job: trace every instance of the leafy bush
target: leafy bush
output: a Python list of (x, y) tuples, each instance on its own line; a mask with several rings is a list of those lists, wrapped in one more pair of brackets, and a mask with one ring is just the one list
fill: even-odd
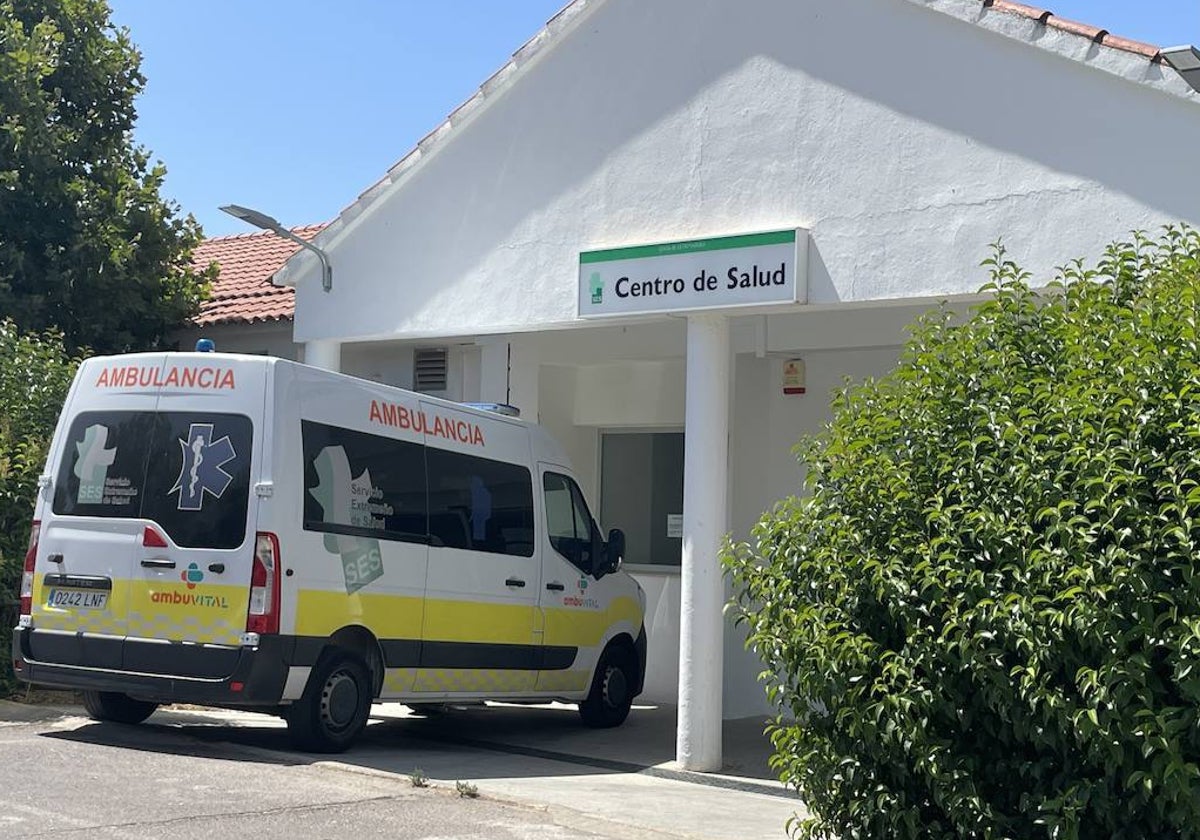
[(8, 654), (13, 613), (8, 608), (17, 596), (37, 489), (37, 479), (44, 467), (48, 445), (78, 362), (64, 351), (61, 336), (54, 333), (22, 334), (11, 321), (3, 320), (0, 324), (0, 639), (5, 665), (0, 671), (0, 697), (13, 686)]
[(724, 558), (736, 585), (738, 614), (766, 665), (767, 693), (783, 714), (772, 730), (776, 770), (801, 793), (813, 816), (792, 826), (804, 838), (1189, 838), (1200, 834), (1200, 380), (1200, 234), (1168, 227), (1162, 237), (1112, 245), (1094, 269), (1077, 262), (1043, 292), (996, 247), (988, 300), (962, 319), (943, 308), (918, 322), (894, 372), (835, 395), (831, 425), (796, 448), (808, 470), (807, 497), (786, 499), (756, 525), (752, 545), (730, 546)]

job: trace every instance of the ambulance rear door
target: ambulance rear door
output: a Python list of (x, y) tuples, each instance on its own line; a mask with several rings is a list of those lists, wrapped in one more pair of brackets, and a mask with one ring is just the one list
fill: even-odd
[(136, 546), (129, 597), (130, 610), (123, 663), (124, 670), (209, 678), (226, 678), (236, 665), (241, 638), (246, 629), (255, 548), (257, 496), (254, 489), (262, 469), (268, 360), (216, 354), (188, 354), (169, 358), (161, 381), (154, 426), (147, 444), (148, 458), (141, 509), (144, 538)]
[[(157, 354), (127, 357), (136, 361), (88, 360), (81, 367), (60, 427), (64, 434), (54, 447), (48, 503), (42, 506), (42, 525), (32, 612), (31, 653), (34, 659), (61, 664), (120, 669), (130, 613), (130, 586), (145, 528), (140, 515), (149, 452), (145, 444), (153, 435), (158, 394), (154, 388), (137, 386), (143, 370), (150, 383), (160, 374), (165, 356)], [(121, 385), (109, 387), (113, 370), (119, 368)], [(127, 368), (133, 385), (124, 386)]]

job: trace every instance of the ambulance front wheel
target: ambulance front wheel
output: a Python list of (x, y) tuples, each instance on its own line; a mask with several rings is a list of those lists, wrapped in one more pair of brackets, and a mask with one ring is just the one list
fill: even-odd
[(598, 665), (588, 697), (579, 704), (579, 713), (584, 724), (593, 728), (609, 728), (621, 725), (630, 713), (636, 676), (635, 672), (634, 657), (630, 651), (622, 647), (609, 647), (603, 654)]
[(372, 699), (372, 679), (370, 669), (364, 660), (354, 654), (334, 648), (323, 654), (312, 672), (302, 697), (286, 710), (285, 715), (292, 743), (297, 748), (308, 752), (334, 753), (346, 750), (367, 725)]
[(87, 690), (83, 692), (83, 704), (90, 717), (96, 720), (130, 724), (138, 724), (147, 719), (158, 707), (156, 703), (134, 699), (122, 693)]

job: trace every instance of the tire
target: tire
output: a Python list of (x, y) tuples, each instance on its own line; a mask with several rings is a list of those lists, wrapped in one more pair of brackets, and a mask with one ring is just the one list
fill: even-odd
[(596, 671), (588, 697), (579, 704), (579, 714), (584, 724), (593, 728), (611, 728), (621, 725), (627, 717), (632, 706), (634, 686), (636, 681), (634, 658), (632, 652), (620, 647), (609, 647), (602, 655)]
[(158, 707), (157, 703), (133, 699), (122, 693), (93, 691), (83, 691), (83, 704), (90, 717), (96, 720), (129, 724), (138, 724), (146, 720)]
[(366, 726), (373, 698), (373, 682), (371, 672), (365, 661), (356, 655), (342, 650), (333, 649), (323, 654), (311, 674), (303, 695), (286, 710), (285, 717), (293, 746), (303, 751), (321, 753), (336, 753), (346, 750)]

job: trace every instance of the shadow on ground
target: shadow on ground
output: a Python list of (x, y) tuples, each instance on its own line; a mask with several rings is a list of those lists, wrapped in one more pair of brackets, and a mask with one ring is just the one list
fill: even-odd
[(770, 752), (762, 718), (727, 721), (724, 729), (725, 764), (720, 775), (687, 774), (674, 768), (676, 709), (669, 706), (636, 708), (622, 727), (604, 730), (589, 729), (581, 723), (574, 707), (557, 704), (533, 707), (498, 704), (483, 706), (449, 706), (416, 714), (398, 704), (375, 705), (368, 730), (348, 752), (332, 756), (293, 752), (282, 720), (265, 715), (198, 709), (163, 709), (139, 726), (99, 723), (44, 733), (44, 737), (164, 753), (182, 752), (214, 758), (296, 765), (332, 760), (360, 768), (407, 774), (419, 767), (434, 777), (484, 779), (494, 778), (578, 776), (619, 773), (640, 773), (774, 795), (789, 795), (773, 777), (767, 763)]

